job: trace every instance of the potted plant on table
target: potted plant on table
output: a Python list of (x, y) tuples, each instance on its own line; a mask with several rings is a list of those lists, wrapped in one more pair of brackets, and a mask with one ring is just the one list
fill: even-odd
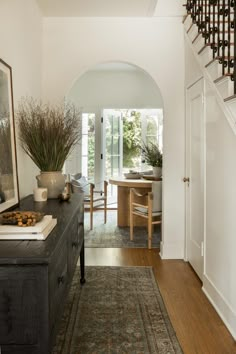
[(62, 169), (66, 159), (72, 150), (74, 146), (78, 143), (81, 138), (81, 115), (79, 110), (72, 104), (57, 106), (53, 106), (49, 104), (45, 104), (32, 98), (24, 98), (19, 102), (17, 113), (17, 119), (19, 135), (19, 139), (21, 146), (25, 152), (33, 161), (37, 165), (41, 172), (40, 176), (36, 176), (39, 187), (44, 187), (48, 188), (48, 198), (57, 198), (63, 190), (65, 186), (65, 178), (62, 173)]
[(143, 158), (147, 164), (153, 167), (153, 175), (158, 178), (162, 176), (162, 158), (163, 156), (158, 144), (156, 143), (150, 142), (147, 144), (143, 142), (141, 147), (142, 155)]

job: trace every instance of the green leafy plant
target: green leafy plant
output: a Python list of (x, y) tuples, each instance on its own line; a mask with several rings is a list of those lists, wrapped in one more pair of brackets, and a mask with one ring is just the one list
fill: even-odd
[(131, 111), (131, 116), (128, 116), (128, 114), (124, 115), (123, 120), (123, 167), (131, 168), (136, 166), (139, 162), (140, 158), (140, 154), (141, 132), (141, 126), (140, 113), (135, 111)]
[(45, 104), (32, 98), (23, 98), (20, 102), (16, 114), (18, 126), (20, 144), (25, 152), (34, 162), (42, 172), (49, 171), (61, 171), (66, 159), (81, 138), (81, 115), (79, 110), (72, 104), (57, 106), (52, 106), (49, 104)]
[(158, 144), (156, 144), (152, 142), (150, 142), (147, 144), (143, 142), (141, 146), (142, 151), (142, 155), (144, 159), (147, 164), (153, 167), (162, 167), (162, 154), (159, 148)]

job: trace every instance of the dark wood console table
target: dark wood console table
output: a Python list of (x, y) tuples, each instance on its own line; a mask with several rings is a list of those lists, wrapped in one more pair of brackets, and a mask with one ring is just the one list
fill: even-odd
[(78, 259), (80, 254), (81, 278), (81, 283), (85, 282), (84, 275), (84, 215), (83, 198), (78, 194), (73, 194), (69, 202), (61, 202), (52, 199), (45, 202), (34, 202), (32, 196), (28, 196), (21, 201), (17, 210), (30, 210), (40, 211), (57, 218), (57, 224), (45, 241), (0, 241), (0, 354), (50, 354), (55, 339), (63, 308)]

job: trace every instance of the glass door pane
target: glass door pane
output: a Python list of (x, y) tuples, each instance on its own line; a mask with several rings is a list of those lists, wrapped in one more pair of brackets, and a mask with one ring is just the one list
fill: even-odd
[[(103, 155), (104, 159), (104, 173), (107, 180), (112, 177), (117, 177), (122, 175), (122, 167), (123, 169), (122, 160), (123, 153), (122, 148), (122, 128), (121, 111), (112, 109), (104, 109), (103, 113), (104, 123), (103, 133), (104, 141), (104, 151)], [(116, 200), (117, 192), (117, 186), (109, 184), (108, 187), (108, 195)]]
[[(158, 143), (160, 149), (162, 152), (163, 146), (163, 138), (162, 140), (163, 132), (163, 110), (161, 109), (144, 109), (146, 110), (141, 110), (142, 120), (142, 140), (145, 144), (154, 143), (154, 144)], [(151, 167), (146, 165), (145, 161), (142, 157), (142, 165), (141, 170), (145, 170)]]
[(88, 177), (86, 178), (90, 178), (94, 179), (95, 172), (94, 168), (95, 164), (95, 114), (93, 113), (83, 113), (82, 118), (82, 142), (81, 146), (82, 168), (82, 175)]
[(141, 132), (142, 128), (141, 123), (141, 113), (137, 110), (122, 110), (123, 130), (123, 173), (128, 172), (133, 169), (140, 172), (141, 162), (141, 153), (140, 149), (141, 141)]
[(121, 144), (122, 140), (122, 129), (121, 112), (114, 110), (104, 110), (104, 119), (105, 127), (104, 125), (105, 131), (105, 152), (104, 156), (105, 162), (105, 178), (115, 177), (121, 175), (122, 171), (122, 148)]

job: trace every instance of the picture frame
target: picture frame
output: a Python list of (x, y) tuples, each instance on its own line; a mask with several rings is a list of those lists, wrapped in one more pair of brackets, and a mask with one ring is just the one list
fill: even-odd
[(7, 210), (11, 209), (19, 204), (19, 193), (18, 180), (17, 167), (16, 148), (15, 129), (14, 116), (13, 99), (12, 76), (12, 69), (7, 63), (0, 58), (0, 213)]

